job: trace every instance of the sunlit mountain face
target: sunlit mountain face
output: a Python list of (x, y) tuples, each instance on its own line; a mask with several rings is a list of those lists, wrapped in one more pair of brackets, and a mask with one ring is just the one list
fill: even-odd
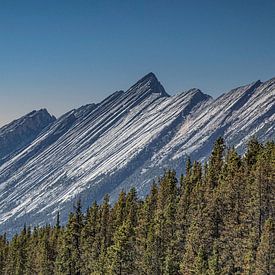
[(126, 191), (134, 185), (140, 196), (146, 195), (154, 179), (161, 175), (166, 167), (174, 169), (179, 173), (183, 172), (186, 159), (206, 160), (209, 155), (214, 141), (220, 136), (224, 137), (227, 145), (235, 147), (239, 153), (243, 153), (247, 142), (251, 136), (256, 136), (260, 141), (275, 140), (275, 78), (263, 83), (259, 81), (232, 90), (215, 100), (198, 89), (193, 89), (173, 96), (169, 96), (154, 74), (149, 73), (126, 91), (115, 92), (99, 104), (89, 104), (73, 110), (56, 119), (45, 110), (34, 111), (0, 129), (0, 231), (11, 234), (25, 223), (31, 225), (39, 225), (53, 222), (57, 212), (60, 211), (61, 221), (66, 219), (74, 201), (80, 196), (84, 209), (95, 200), (100, 202), (105, 194), (109, 193), (113, 201), (122, 189)]

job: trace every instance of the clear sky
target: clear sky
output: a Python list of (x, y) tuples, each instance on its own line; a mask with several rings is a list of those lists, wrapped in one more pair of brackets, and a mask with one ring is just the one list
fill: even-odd
[(196, 87), (215, 97), (230, 89), (259, 79), (266, 80), (275, 76), (275, 0), (181, 0), (177, 1), (145, 0), (130, 1), (116, 0), (107, 1), (103, 0), (32, 0), (0, 0), (0, 126), (32, 110), (44, 107), (57, 116), (75, 107), (92, 102), (98, 102), (116, 90), (125, 90), (145, 74), (151, 71), (155, 73), (164, 86), (167, 92), (172, 95), (180, 91)]

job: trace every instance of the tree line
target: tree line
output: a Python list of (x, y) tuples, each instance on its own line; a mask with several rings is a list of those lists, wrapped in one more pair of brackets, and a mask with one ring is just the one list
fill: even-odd
[(110, 274), (146, 274), (150, 275), (167, 274), (207, 274), (211, 275), (226, 274), (275, 274), (275, 223), (274, 219), (275, 181), (275, 142), (269, 142), (262, 144), (253, 138), (248, 143), (246, 153), (241, 157), (234, 148), (226, 148), (223, 138), (219, 138), (215, 143), (208, 161), (203, 164), (197, 161), (186, 160), (185, 174), (178, 178), (173, 170), (167, 170), (162, 177), (152, 184), (151, 190), (146, 198), (140, 200), (134, 187), (126, 194), (123, 190), (114, 204), (110, 206), (108, 194), (100, 205), (95, 202), (83, 213), (80, 200), (76, 203), (74, 212), (70, 213), (67, 223), (61, 227), (58, 214), (55, 226), (26, 227), (9, 241), (4, 234), (0, 239), (0, 274)]

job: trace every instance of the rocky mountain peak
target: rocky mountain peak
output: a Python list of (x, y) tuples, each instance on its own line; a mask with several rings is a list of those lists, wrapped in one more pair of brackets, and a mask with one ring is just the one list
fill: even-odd
[(16, 120), (15, 120), (8, 124), (0, 128), (0, 159), (4, 158), (18, 150), (22, 148), (31, 141), (35, 139), (41, 132), (45, 128), (54, 122), (57, 119), (53, 116), (45, 109), (40, 109), (39, 111), (35, 110)]
[(151, 72), (149, 73), (143, 77), (132, 86), (127, 92), (128, 93), (134, 93), (142, 91), (144, 92), (148, 92), (151, 94), (158, 94), (162, 97), (169, 97), (164, 88), (157, 78), (154, 73)]

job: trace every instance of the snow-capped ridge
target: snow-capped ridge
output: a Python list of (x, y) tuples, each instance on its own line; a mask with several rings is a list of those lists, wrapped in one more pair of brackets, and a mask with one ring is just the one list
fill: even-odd
[(45, 109), (40, 109), (39, 111), (35, 110), (27, 114), (20, 118), (15, 120), (8, 124), (0, 128), (0, 165), (3, 160), (8, 158), (12, 154), (20, 150), (34, 140), (43, 130), (56, 121), (55, 117), (49, 114), (49, 112)]
[(98, 104), (102, 106), (103, 105), (110, 103), (112, 101), (118, 100), (117, 99), (122, 97), (123, 94), (124, 96), (124, 91), (122, 90), (119, 91), (117, 91), (113, 93), (109, 96), (102, 100), (102, 101)]
[(0, 137), (5, 130), (9, 129), (9, 132), (12, 128), (17, 127), (21, 124), (23, 124), (26, 120), (31, 119), (38, 117), (39, 118), (43, 118), (47, 120), (52, 121), (56, 120), (55, 116), (48, 113), (47, 109), (44, 108), (39, 110), (34, 110), (19, 118), (14, 120), (11, 122), (5, 125), (0, 128)]
[(274, 88), (275, 84), (275, 77), (273, 78), (272, 78), (262, 83), (263, 89), (264, 89), (268, 92), (269, 90)]
[(241, 154), (250, 135), (255, 135), (262, 141), (275, 139), (275, 78), (263, 83), (258, 81), (232, 90), (216, 99), (195, 88), (170, 97), (153, 73), (149, 73), (134, 84), (126, 91), (117, 91), (97, 104), (88, 104), (72, 110), (44, 127), (35, 138), (7, 159), (4, 163), (0, 163), (0, 233), (7, 231), (12, 232), (17, 226), (25, 223), (34, 225), (53, 222), (56, 211), (60, 211), (61, 221), (66, 219), (74, 200), (80, 196), (85, 209), (94, 200), (100, 201), (105, 193), (109, 193), (113, 201), (121, 189), (128, 190), (134, 186), (140, 196), (146, 195), (153, 180), (162, 174), (164, 168), (174, 168), (178, 173), (183, 171), (187, 154), (195, 160), (205, 160), (209, 156), (214, 141), (220, 136), (224, 137), (228, 145), (234, 146)]
[(197, 96), (201, 98), (202, 99), (214, 99), (211, 96), (201, 91), (200, 89), (196, 88), (192, 88), (186, 91), (180, 92), (173, 96), (174, 97), (190, 95), (191, 96)]
[(74, 113), (73, 111), (75, 117), (78, 118), (82, 116), (84, 116), (88, 114), (95, 109), (98, 105), (98, 104), (93, 103), (91, 104), (87, 104), (80, 107), (76, 109), (74, 109)]
[(153, 72), (150, 72), (144, 76), (133, 85), (134, 87), (137, 84), (146, 82), (150, 81), (152, 83), (154, 82), (159, 83), (159, 81), (156, 76)]
[(159, 94), (162, 97), (169, 97), (171, 96), (167, 94), (164, 88), (157, 78), (154, 73), (151, 72), (149, 73), (143, 77), (127, 90), (127, 94), (135, 93), (138, 91), (146, 91), (148, 94), (148, 92), (152, 94), (153, 93)]
[(217, 101), (222, 98), (226, 98), (227, 99), (233, 96), (234, 97), (242, 96), (243, 95), (248, 93), (252, 93), (263, 83), (259, 80), (258, 80), (251, 83), (244, 85), (238, 87), (233, 89), (228, 92), (225, 92), (215, 99)]

